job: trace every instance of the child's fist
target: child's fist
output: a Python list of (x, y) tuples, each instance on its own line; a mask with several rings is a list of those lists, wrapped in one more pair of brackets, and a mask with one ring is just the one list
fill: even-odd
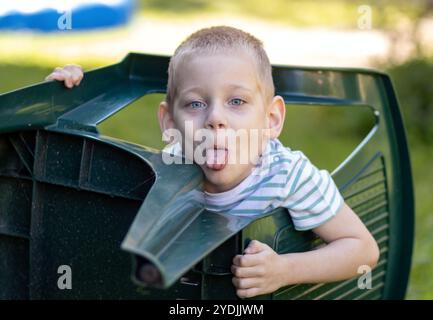
[(284, 284), (281, 281), (281, 272), (287, 272), (280, 267), (281, 263), (279, 255), (271, 248), (267, 245), (256, 240), (252, 240), (244, 251), (244, 255), (236, 255), (233, 260), (233, 264), (231, 270), (234, 276), (232, 280), (233, 283), (236, 288), (237, 295), (242, 298), (246, 298), (268, 293), (274, 292)]
[(84, 75), (81, 66), (72, 64), (67, 64), (69, 65), (66, 65), (62, 68), (58, 67), (54, 69), (55, 70), (44, 79), (47, 80), (53, 80), (64, 81), (65, 86), (71, 89), (74, 85), (77, 86), (79, 85)]

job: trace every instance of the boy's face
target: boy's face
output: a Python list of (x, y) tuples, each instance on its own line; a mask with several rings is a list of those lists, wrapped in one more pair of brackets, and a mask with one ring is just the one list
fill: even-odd
[[(226, 54), (198, 55), (185, 59), (177, 65), (175, 82), (176, 86), (176, 92), (171, 111), (162, 102), (162, 114), (160, 109), (160, 118), (162, 129), (175, 128), (179, 130), (186, 143), (192, 142), (194, 150), (201, 141), (195, 141), (191, 135), (203, 129), (214, 138), (214, 146), (204, 149), (204, 163), (200, 164), (205, 176), (204, 187), (207, 192), (222, 192), (232, 189), (250, 174), (268, 139), (277, 137), (281, 131), (285, 107), (281, 97), (275, 97), (270, 101), (266, 101), (263, 86), (259, 81), (257, 67), (252, 57), (243, 51), (236, 54)], [(237, 138), (234, 145), (228, 142), (227, 134), (228, 130), (242, 130), (246, 139)], [(186, 123), (192, 124), (193, 131), (186, 128)]]

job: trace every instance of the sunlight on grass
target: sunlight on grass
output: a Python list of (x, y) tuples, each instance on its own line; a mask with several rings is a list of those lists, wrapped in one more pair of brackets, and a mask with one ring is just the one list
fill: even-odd
[(240, 17), (260, 19), (270, 22), (300, 27), (323, 26), (334, 28), (357, 28), (357, 20), (359, 16), (358, 7), (362, 5), (367, 5), (371, 6), (374, 18), (374, 26), (379, 28), (394, 26), (403, 18), (414, 18), (418, 4), (400, 1), (397, 3), (359, 0), (355, 1), (348, 1), (334, 0), (328, 1), (306, 0), (240, 0), (236, 1), (226, 0), (215, 1), (207, 0), (188, 0), (184, 1), (170, 0), (139, 0), (139, 6), (140, 14), (162, 19), (175, 20), (181, 20), (192, 19), (209, 15), (235, 15)]
[(50, 33), (46, 34), (30, 33), (0, 33), (0, 47), (5, 49), (0, 50), (0, 61), (3, 63), (12, 63), (27, 66), (37, 65), (40, 66), (56, 66), (68, 63), (74, 63), (81, 64), (85, 67), (90, 66), (99, 66), (116, 62), (122, 58), (125, 54), (125, 48), (120, 48), (114, 51), (116, 40), (125, 36), (125, 30), (121, 29), (118, 30), (114, 29), (103, 32), (99, 31), (95, 31), (87, 33), (72, 32), (66, 33)]
[[(191, 0), (185, 1), (168, 1), (155, 0), (140, 2), (139, 9), (130, 23), (124, 27), (86, 31), (69, 31), (49, 33), (35, 33), (26, 31), (0, 32), (0, 62), (24, 65), (56, 66), (72, 63), (80, 64), (85, 67), (107, 65), (119, 61), (129, 52), (134, 51), (170, 55), (181, 41), (190, 33), (205, 25), (214, 24), (233, 24), (239, 27), (251, 28), (255, 25), (265, 24), (269, 27), (324, 27), (335, 30), (357, 30), (358, 6), (368, 2), (345, 2), (336, 0), (324, 2), (310, 0), (302, 1), (266, 0), (218, 1)], [(411, 6), (386, 6), (386, 19), (382, 17), (382, 7), (372, 2), (373, 18), (373, 27), (376, 31), (385, 23), (393, 25), (402, 18), (411, 16)], [(179, 23), (178, 32), (174, 32), (168, 26)], [(276, 55), (277, 47), (271, 43), (271, 56)]]

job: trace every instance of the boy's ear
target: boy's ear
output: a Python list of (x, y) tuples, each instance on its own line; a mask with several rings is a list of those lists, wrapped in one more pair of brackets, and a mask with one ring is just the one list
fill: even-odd
[(282, 130), (285, 118), (285, 113), (286, 109), (284, 99), (279, 95), (273, 97), (272, 101), (268, 110), (268, 115), (270, 134), (270, 139), (278, 138)]
[(166, 101), (162, 101), (159, 105), (158, 113), (158, 117), (161, 131), (163, 133), (167, 130), (175, 127), (173, 117), (169, 109), (169, 107)]
[(158, 117), (161, 131), (163, 140), (170, 143), (170, 135), (169, 135), (167, 130), (176, 128), (175, 127), (175, 125), (172, 113), (171, 114), (169, 106), (166, 101), (162, 101), (159, 106), (158, 113)]

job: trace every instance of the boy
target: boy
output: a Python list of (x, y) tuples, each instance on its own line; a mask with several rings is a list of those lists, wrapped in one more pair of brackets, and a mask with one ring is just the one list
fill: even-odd
[[(281, 96), (275, 96), (270, 63), (261, 42), (254, 37), (238, 29), (223, 26), (203, 29), (194, 33), (178, 47), (170, 61), (166, 100), (160, 103), (158, 116), (162, 132), (177, 130), (182, 140), (169, 146), (165, 151), (180, 154), (190, 158), (202, 168), (204, 175), (204, 200), (208, 210), (241, 215), (249, 215), (270, 210), (282, 206), (287, 208), (297, 230), (311, 230), (323, 239), (326, 245), (310, 252), (278, 254), (265, 244), (255, 240), (251, 241), (243, 255), (234, 256), (232, 267), (233, 281), (238, 297), (250, 297), (273, 292), (281, 287), (297, 283), (313, 283), (337, 281), (356, 276), (359, 267), (366, 265), (372, 268), (376, 265), (379, 257), (378, 247), (374, 239), (355, 213), (345, 203), (329, 173), (325, 170), (318, 170), (302, 152), (285, 148), (278, 139), (283, 126), (285, 115), (285, 103)], [(64, 81), (68, 89), (80, 83), (83, 73), (79, 66), (69, 65), (57, 69), (45, 79)], [(233, 145), (227, 145), (227, 130), (247, 132), (247, 140)], [(196, 152), (200, 146), (195, 139), (200, 129), (213, 139), (201, 151), (186, 155), (188, 149)], [(249, 161), (237, 161), (247, 153), (251, 156)], [(253, 151), (249, 150), (254, 135), (255, 139)]]

